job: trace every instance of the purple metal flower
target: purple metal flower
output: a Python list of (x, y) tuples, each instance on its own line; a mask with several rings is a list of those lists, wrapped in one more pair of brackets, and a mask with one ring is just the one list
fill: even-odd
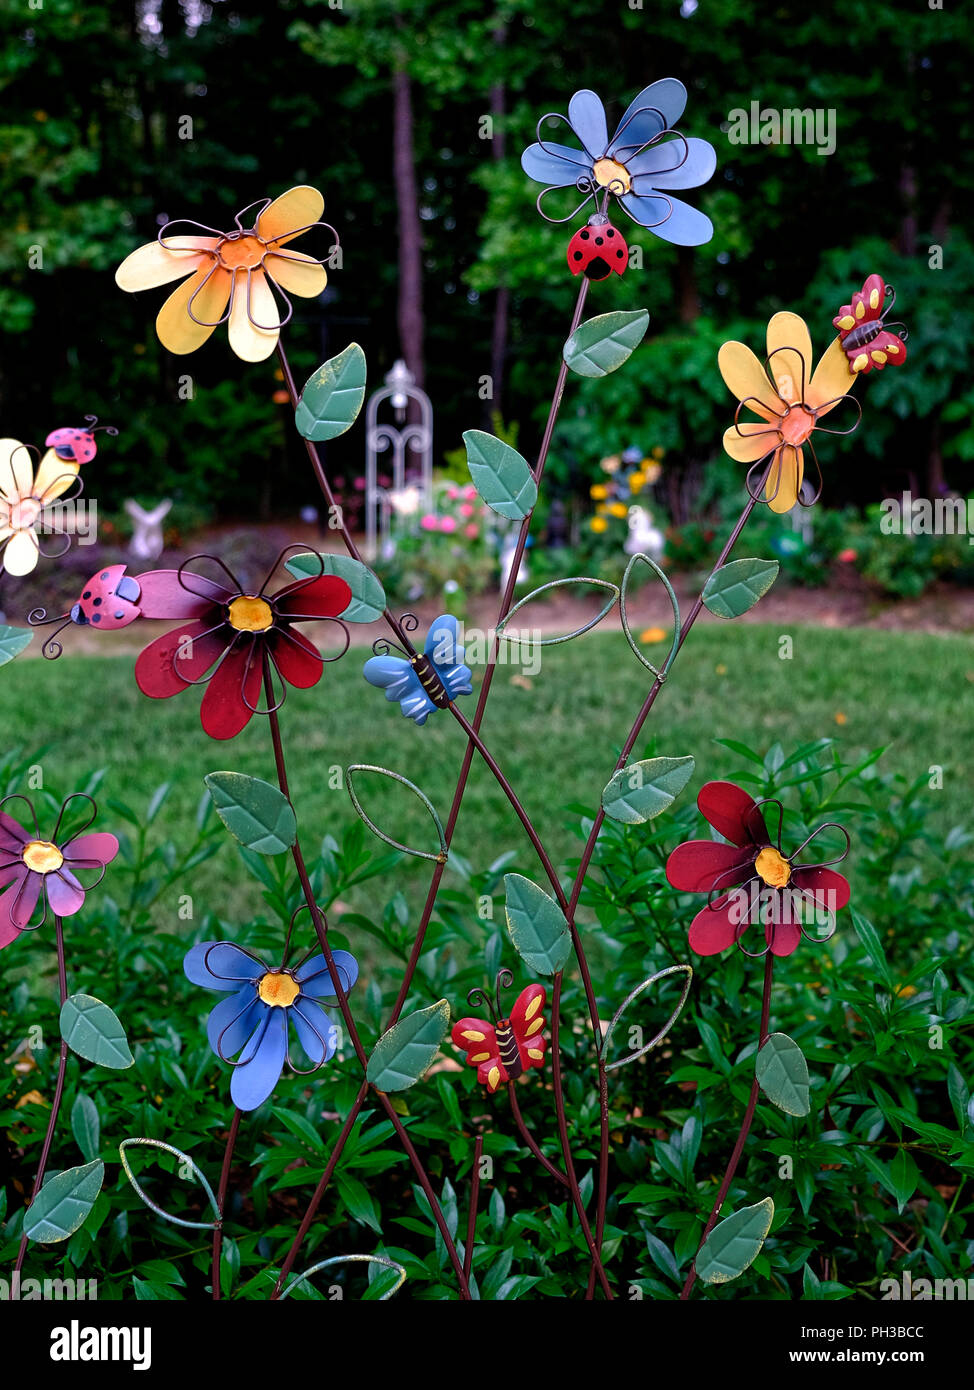
[[(318, 1001), (338, 1004), (335, 983), (321, 954), (310, 956), (293, 968), (270, 966), (232, 942), (204, 942), (190, 949), (184, 959), (184, 973), (193, 984), (229, 994), (210, 1013), (207, 1028), (209, 1044), (220, 1059), (229, 1062), (237, 1053), (231, 1084), (231, 1099), (240, 1110), (254, 1110), (272, 1094), (286, 1062), (292, 1070), (301, 1074), (316, 1070), (336, 1052), (337, 1030)], [(350, 990), (358, 976), (358, 964), (349, 953), (339, 950), (332, 954), (344, 993)], [(290, 1056), (290, 1029), (312, 1066), (309, 1070), (295, 1067)]]
[[(538, 208), (549, 221), (571, 221), (591, 198), (600, 212), (607, 195), (612, 193), (630, 218), (666, 241), (685, 246), (700, 245), (710, 240), (714, 232), (711, 220), (692, 206), (669, 196), (668, 190), (695, 188), (709, 181), (716, 167), (716, 152), (706, 140), (684, 137), (675, 127), (685, 108), (688, 93), (680, 81), (668, 77), (646, 87), (628, 107), (610, 141), (604, 106), (597, 94), (587, 89), (576, 92), (570, 100), (567, 117), (551, 112), (538, 122), (537, 141), (522, 153), (521, 164), (526, 175), (547, 186), (538, 197)], [(540, 204), (550, 190), (575, 186), (586, 196), (568, 218), (550, 219)], [(541, 137), (541, 124), (552, 117), (564, 121), (582, 148), (550, 143)]]

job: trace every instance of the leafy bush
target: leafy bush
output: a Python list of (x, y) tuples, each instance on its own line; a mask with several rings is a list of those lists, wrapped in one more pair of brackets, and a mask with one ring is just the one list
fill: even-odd
[[(968, 828), (931, 833), (926, 784), (881, 774), (880, 751), (847, 766), (825, 738), (787, 753), (777, 744), (763, 757), (741, 744), (725, 743), (743, 762), (737, 780), (757, 797), (781, 796), (791, 842), (833, 816), (853, 832), (853, 899), (829, 945), (804, 945), (780, 965), (772, 1025), (797, 1039), (811, 1064), (811, 1114), (795, 1120), (762, 1099), (728, 1202), (735, 1209), (770, 1192), (777, 1208), (773, 1228), (744, 1288), (698, 1287), (698, 1296), (765, 1299), (879, 1297), (886, 1278), (956, 1278), (971, 1274), (973, 1201), (965, 1179), (974, 1172), (971, 925), (974, 919)], [(163, 827), (167, 788), (160, 787), (145, 810), (106, 800), (123, 852), (70, 938), (71, 988), (96, 988), (126, 1022), (136, 1064), (124, 1073), (68, 1066), (67, 1103), (51, 1157), (56, 1169), (101, 1154), (110, 1175), (87, 1225), (48, 1255), (33, 1247), (26, 1273), (59, 1263), (58, 1276), (97, 1279), (99, 1298), (202, 1299), (209, 1279), (209, 1234), (169, 1225), (145, 1209), (118, 1166), (117, 1145), (126, 1136), (157, 1138), (187, 1150), (214, 1182), (228, 1120), (227, 1075), (205, 1044), (203, 997), (183, 978), (182, 957), (191, 941), (234, 935), (260, 951), (302, 900), (281, 862), (239, 850), (263, 903), (257, 919), (244, 925), (192, 918), (192, 886), (224, 835), (203, 798), (193, 831), (173, 841)], [(614, 1073), (611, 1101), (612, 1162), (604, 1258), (623, 1297), (677, 1297), (740, 1122), (751, 1080), (760, 1001), (759, 967), (739, 955), (697, 962), (689, 1005), (657, 1052)], [(484, 1096), (473, 1073), (445, 1055), (397, 1107), (437, 1186), (451, 1231), (465, 1235), (474, 1135), (481, 1132), (492, 1169), (482, 1182), (473, 1271), (482, 1298), (582, 1296), (589, 1259), (569, 1204), (520, 1143), (505, 1101)], [(313, 1078), (287, 1080), (261, 1109), (245, 1116), (235, 1158), (221, 1279), (226, 1297), (266, 1299), (303, 1208), (359, 1087), (357, 1067), (345, 1053)], [(690, 802), (643, 827), (605, 823), (582, 902), (596, 979), (620, 981), (602, 1005), (608, 1018), (630, 985), (688, 956), (685, 927), (700, 903), (674, 894), (662, 871), (668, 851), (700, 827)], [(404, 1296), (428, 1301), (456, 1296), (446, 1254), (388, 1120), (370, 1108), (359, 1115), (300, 1262), (367, 1250), (391, 1256), (408, 1270)], [(5, 1172), (0, 1257), (12, 1266), (56, 1067), (53, 956), (36, 937), (4, 955), (3, 1055), (9, 1068), (0, 1107)], [(329, 912), (334, 947), (354, 934), (363, 963), (362, 1027), (379, 1033), (415, 929), (396, 853), (371, 851), (357, 822), (339, 844), (327, 836), (311, 869), (316, 894)], [(501, 963), (502, 875), (516, 859), (510, 852), (481, 872), (456, 857), (462, 885), (443, 889), (416, 980), (415, 1005), (446, 996), (455, 1007)], [(567, 1089), (583, 1196), (591, 1198), (599, 1106), (580, 1075), (591, 1043), (580, 1025), (583, 991), (572, 977), (561, 1000)], [(184, 1219), (206, 1219), (201, 1190), (164, 1156), (132, 1160), (152, 1199)], [(549, 1083), (543, 1072), (518, 1090), (524, 1117), (544, 1151), (558, 1157)], [(325, 1298), (331, 1285), (374, 1299), (388, 1286), (347, 1265), (295, 1290), (294, 1298)], [(675, 997), (650, 994), (625, 1019), (650, 1034), (662, 1026)], [(6, 758), (0, 776), (8, 791), (22, 786), (32, 758)], [(155, 927), (158, 904), (179, 891), (187, 920)], [(347, 907), (349, 891), (365, 882), (381, 905), (368, 913)], [(611, 1049), (619, 1057), (640, 1040), (621, 1029)], [(581, 841), (589, 829), (588, 808), (570, 808)], [(99, 772), (83, 788), (98, 791)]]

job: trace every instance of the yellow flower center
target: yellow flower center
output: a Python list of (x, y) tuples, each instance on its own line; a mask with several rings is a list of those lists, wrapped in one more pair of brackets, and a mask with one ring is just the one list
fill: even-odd
[(809, 438), (815, 427), (815, 416), (803, 406), (795, 405), (790, 407), (781, 424), (780, 430), (784, 442), (795, 447), (802, 445)]
[(265, 974), (260, 980), (258, 986), (258, 995), (263, 1002), (273, 1007), (289, 1007), (300, 994), (300, 987), (292, 975), (286, 971), (272, 971)]
[(768, 847), (762, 848), (755, 860), (755, 869), (766, 885), (773, 887), (780, 888), (787, 886), (791, 876), (791, 866), (775, 847)]
[(217, 247), (217, 254), (224, 267), (232, 270), (254, 268), (261, 264), (267, 249), (266, 243), (260, 238), (254, 235), (241, 235), (225, 237)]
[(32, 871), (41, 874), (47, 874), (60, 869), (63, 863), (63, 855), (57, 846), (53, 843), (39, 840), (28, 841), (23, 849), (22, 854), (23, 863)]
[(261, 632), (268, 630), (274, 624), (273, 612), (269, 604), (260, 596), (240, 595), (231, 601), (228, 610), (228, 619), (231, 626), (238, 631)]
[(612, 192), (617, 193), (621, 192), (628, 193), (631, 187), (631, 180), (627, 168), (616, 160), (609, 158), (602, 158), (595, 163), (593, 171), (596, 182), (604, 188), (612, 187)]

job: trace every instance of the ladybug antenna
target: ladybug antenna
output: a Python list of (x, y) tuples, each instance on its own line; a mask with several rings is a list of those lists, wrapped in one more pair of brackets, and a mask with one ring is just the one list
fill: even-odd
[(508, 969), (504, 968), (499, 971), (495, 983), (495, 998), (491, 998), (489, 991), (478, 987), (471, 990), (467, 996), (468, 1003), (472, 1008), (484, 1007), (488, 1010), (492, 1022), (496, 1025), (501, 1016), (500, 995), (501, 987), (508, 988), (513, 982), (513, 973)]
[(56, 623), (60, 624), (53, 633), (46, 638), (41, 649), (43, 656), (48, 659), (55, 659), (61, 655), (63, 650), (62, 644), (56, 640), (59, 633), (72, 622), (70, 612), (49, 619), (43, 606), (33, 610), (28, 614), (27, 621), (30, 626), (37, 627)]
[(83, 417), (89, 433), (93, 434), (99, 431), (104, 431), (110, 436), (114, 437), (118, 435), (118, 431), (117, 427), (111, 426), (97, 426), (98, 416), (90, 414)]
[(514, 979), (513, 972), (507, 968), (502, 968), (498, 973), (495, 982), (495, 993), (498, 1018), (502, 1013), (500, 999), (501, 988), (507, 989), (511, 987)]

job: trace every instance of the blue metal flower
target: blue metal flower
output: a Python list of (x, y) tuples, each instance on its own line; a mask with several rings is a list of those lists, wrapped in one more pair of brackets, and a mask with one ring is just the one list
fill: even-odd
[[(192, 983), (230, 995), (210, 1012), (207, 1028), (209, 1044), (220, 1060), (229, 1061), (237, 1054), (231, 1084), (231, 1099), (240, 1110), (255, 1110), (274, 1090), (286, 1061), (293, 1071), (301, 1072), (290, 1059), (290, 1028), (314, 1071), (333, 1055), (337, 1044), (337, 1030), (318, 1001), (338, 1004), (335, 983), (321, 954), (312, 955), (294, 968), (273, 968), (232, 942), (204, 942), (190, 949), (184, 959), (184, 972)], [(351, 989), (358, 976), (358, 964), (350, 954), (339, 949), (332, 954), (344, 993)]]
[[(538, 197), (538, 208), (549, 221), (571, 221), (591, 198), (601, 212), (609, 194), (615, 196), (629, 218), (669, 242), (688, 246), (704, 244), (713, 236), (712, 221), (692, 206), (670, 196), (668, 190), (695, 188), (709, 181), (716, 167), (716, 152), (706, 140), (684, 137), (675, 127), (685, 108), (688, 93), (680, 81), (668, 77), (648, 85), (628, 107), (610, 141), (603, 101), (592, 90), (580, 90), (570, 100), (567, 117), (552, 112), (538, 121), (538, 140), (522, 153), (521, 166), (530, 178), (547, 186)], [(586, 196), (568, 218), (552, 219), (542, 208), (542, 199), (550, 190), (575, 186)], [(551, 143), (542, 138), (541, 124), (552, 117), (564, 121), (583, 148)]]

